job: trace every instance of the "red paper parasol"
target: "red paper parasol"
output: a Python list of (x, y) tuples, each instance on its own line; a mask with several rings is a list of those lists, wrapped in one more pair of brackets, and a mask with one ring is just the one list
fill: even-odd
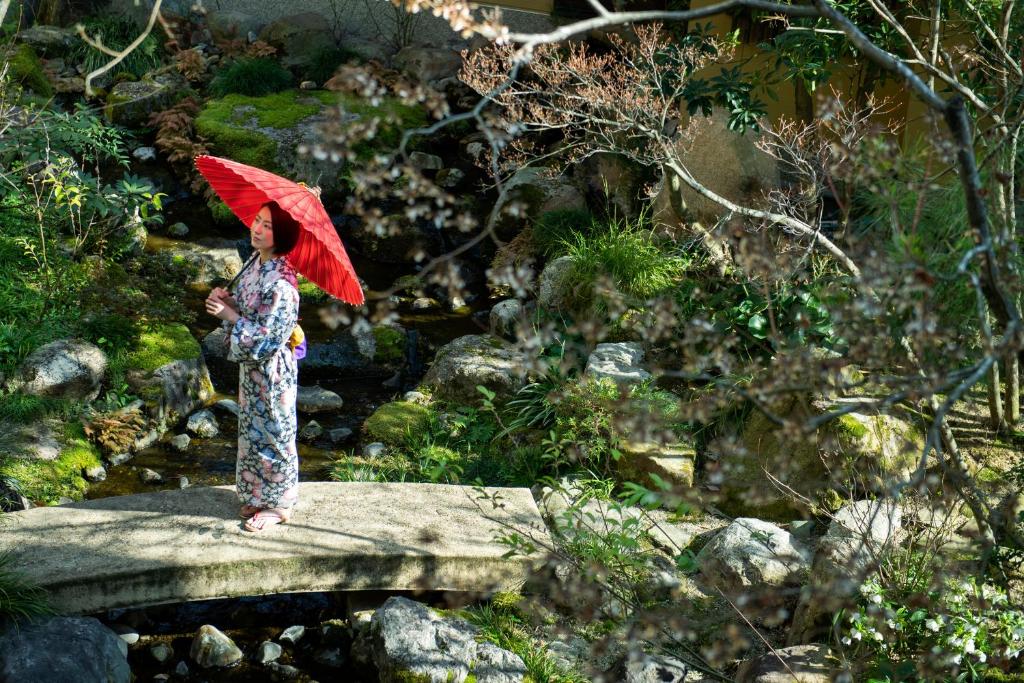
[(286, 257), (296, 270), (329, 294), (351, 304), (358, 305), (364, 303), (364, 296), (353, 267), (317, 192), (267, 171), (219, 157), (204, 155), (195, 158), (196, 166), (220, 198), (247, 227), (251, 225), (260, 208), (269, 201), (275, 201), (302, 226), (296, 246)]

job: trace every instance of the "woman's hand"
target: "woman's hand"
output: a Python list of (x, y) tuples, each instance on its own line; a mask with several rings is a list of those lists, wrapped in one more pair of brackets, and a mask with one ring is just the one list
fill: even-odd
[(223, 288), (217, 287), (212, 289), (208, 297), (209, 299), (218, 300), (224, 305), (238, 312), (238, 307), (235, 298), (231, 296), (229, 292)]
[(222, 320), (228, 321), (233, 324), (240, 316), (237, 310), (237, 306), (233, 298), (228, 295), (226, 291), (221, 288), (215, 288), (205, 301), (205, 308), (208, 313)]

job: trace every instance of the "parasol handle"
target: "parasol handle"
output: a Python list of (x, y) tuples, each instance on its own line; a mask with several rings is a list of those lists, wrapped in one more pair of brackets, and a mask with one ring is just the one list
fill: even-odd
[(240, 270), (228, 284), (225, 288), (230, 292), (237, 281), (241, 276), (259, 257), (259, 252), (254, 250), (253, 254)]

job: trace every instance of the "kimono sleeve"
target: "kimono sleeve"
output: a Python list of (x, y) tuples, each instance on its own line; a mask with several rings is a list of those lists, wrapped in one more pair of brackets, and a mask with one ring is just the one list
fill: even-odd
[(277, 280), (262, 293), (260, 303), (255, 314), (249, 317), (240, 317), (230, 331), (229, 360), (241, 362), (266, 361), (283, 346), (291, 334), (298, 320), (299, 296), (297, 290), (285, 280)]

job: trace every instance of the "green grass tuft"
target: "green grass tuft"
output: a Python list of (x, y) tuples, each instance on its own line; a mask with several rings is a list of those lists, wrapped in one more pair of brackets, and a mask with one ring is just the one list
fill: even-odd
[(209, 90), (214, 97), (223, 97), (232, 93), (254, 97), (259, 97), (286, 90), (293, 85), (292, 74), (275, 60), (268, 58), (244, 58), (236, 60), (219, 72), (210, 83)]
[(46, 591), (26, 578), (16, 570), (12, 556), (8, 553), (0, 553), (0, 623), (10, 620), (16, 623), (38, 617), (55, 614), (53, 608), (48, 604)]

